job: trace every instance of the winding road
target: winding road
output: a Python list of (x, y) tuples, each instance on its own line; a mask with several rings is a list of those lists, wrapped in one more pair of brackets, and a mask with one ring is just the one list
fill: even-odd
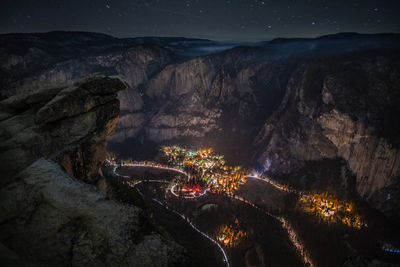
[(209, 236), (205, 233), (200, 230), (186, 217), (182, 214), (173, 209), (169, 208), (166, 204), (164, 204), (157, 199), (153, 198), (153, 202), (154, 201), (168, 210), (169, 210), (178, 215), (184, 220), (196, 231), (214, 243), (219, 249), (223, 255), (224, 259), (225, 262), (228, 267), (230, 267), (230, 264), (226, 253), (222, 246), (215, 240)]
[[(277, 220), (281, 223), (283, 229), (287, 232), (290, 239), (297, 251), (301, 256), (304, 263), (311, 267), (315, 267), (314, 266), (307, 252), (304, 247), (299, 240), (298, 236), (287, 220), (281, 216), (274, 215), (267, 211), (261, 208), (247, 200), (242, 197), (232, 194), (225, 194), (225, 196), (242, 202), (254, 208), (268, 216), (270, 216)], [(186, 176), (188, 176), (184, 171), (180, 169), (162, 165), (155, 163), (151, 163), (147, 162), (145, 163), (138, 163), (126, 164), (119, 166), (114, 164), (113, 173), (116, 175), (125, 179), (130, 179), (130, 177), (118, 174), (116, 169), (119, 167), (137, 167), (152, 168), (161, 170), (165, 170), (177, 172)], [(227, 255), (222, 246), (216, 241), (193, 225), (193, 224), (188, 218), (176, 211), (168, 207), (168, 206), (157, 199), (153, 198), (153, 200), (160, 205), (178, 215), (183, 219), (196, 231), (217, 245), (222, 254), (223, 254), (225, 263), (229, 267), (230, 265)], [(268, 178), (262, 178), (252, 174), (250, 174), (245, 177), (258, 180), (269, 184), (281, 191), (292, 191), (275, 182)], [(163, 180), (143, 180), (129, 184), (133, 187), (141, 183), (146, 182), (155, 182), (168, 183), (171, 181)], [(143, 195), (137, 188), (136, 190), (143, 196)], [(112, 162), (108, 161), (109, 165)]]

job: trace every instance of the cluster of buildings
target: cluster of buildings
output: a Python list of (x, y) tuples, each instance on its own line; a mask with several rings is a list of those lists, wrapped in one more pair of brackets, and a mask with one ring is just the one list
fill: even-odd
[(331, 196), (326, 193), (316, 194), (302, 194), (300, 201), (306, 206), (306, 210), (309, 210), (321, 218), (326, 221), (333, 222), (340, 222), (350, 227), (356, 228), (360, 228), (365, 225), (361, 220), (360, 216), (354, 212), (353, 206), (352, 204), (335, 198)]
[(162, 148), (167, 161), (172, 165), (182, 169), (188, 174), (188, 180), (199, 183), (213, 191), (219, 193), (230, 193), (238, 189), (241, 184), (245, 182), (246, 173), (239, 167), (235, 167), (227, 166), (223, 156), (214, 154), (211, 148), (195, 150), (187, 149), (176, 146), (167, 146)]
[(240, 230), (238, 219), (237, 221), (236, 219), (234, 224), (224, 225), (219, 228), (216, 239), (223, 245), (226, 247), (233, 247), (237, 245), (247, 234), (241, 228)]

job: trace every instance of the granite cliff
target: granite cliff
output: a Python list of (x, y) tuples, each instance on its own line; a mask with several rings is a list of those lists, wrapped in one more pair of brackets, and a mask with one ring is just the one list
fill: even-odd
[[(263, 49), (239, 47), (227, 52), (195, 58), (186, 57), (176, 54), (172, 51), (160, 46), (159, 42), (143, 44), (127, 40), (121, 40), (89, 33), (85, 39), (83, 33), (71, 34), (68, 41), (59, 33), (49, 33), (23, 37), (3, 36), (4, 49), (0, 57), (4, 59), (1, 68), (3, 76), (2, 96), (7, 97), (20, 92), (29, 92), (45, 86), (56, 86), (60, 84), (69, 84), (92, 73), (99, 72), (108, 75), (122, 75), (127, 82), (129, 88), (118, 93), (121, 105), (120, 120), (117, 128), (108, 140), (110, 144), (123, 144), (132, 141), (137, 145), (147, 146), (147, 141), (156, 143), (200, 139), (216, 144), (215, 140), (228, 133), (235, 138), (220, 147), (232, 147), (237, 139), (246, 139), (249, 145), (256, 134), (261, 124), (277, 107), (283, 95), (288, 75), (292, 67), (290, 63), (274, 61), (275, 56)], [(15, 47), (24, 47), (16, 51), (14, 47), (8, 47), (15, 42)], [(38, 62), (39, 56), (46, 59)], [(62, 46), (62, 40), (66, 42), (67, 46)]]
[[(293, 173), (305, 166), (307, 162), (318, 162), (324, 159), (343, 159), (348, 170), (356, 177), (356, 192), (378, 209), (390, 215), (396, 215), (399, 208), (399, 162), (398, 117), (393, 115), (398, 113), (399, 96), (398, 92), (399, 78), (399, 35), (393, 34), (361, 35), (352, 33), (340, 34), (311, 39), (278, 39), (251, 47), (238, 47), (215, 54), (196, 57), (189, 57), (176, 54), (167, 40), (149, 40), (119, 39), (108, 36), (84, 33), (49, 33), (40, 35), (2, 36), (0, 42), (17, 46), (5, 45), (1, 53), (2, 96), (7, 97), (19, 92), (31, 91), (44, 85), (50, 86), (75, 81), (93, 72), (101, 72), (108, 75), (122, 74), (128, 83), (128, 89), (117, 93), (121, 103), (120, 120), (115, 131), (108, 139), (109, 148), (119, 152), (129, 147), (124, 155), (137, 157), (150, 149), (152, 143), (156, 147), (163, 143), (181, 143), (193, 146), (210, 145), (233, 160), (255, 166), (273, 174)], [(38, 67), (35, 59), (44, 58)]]
[(259, 164), (266, 170), (272, 173), (290, 173), (301, 167), (306, 161), (317, 161), (329, 158), (344, 158), (356, 178), (356, 189), (358, 194), (382, 211), (391, 211), (391, 215), (395, 215), (399, 207), (398, 191), (400, 170), (399, 138), (398, 134), (399, 126), (398, 112), (400, 75), (398, 66), (400, 62), (398, 57), (382, 53), (371, 55), (353, 55), (330, 59), (324, 62), (319, 61), (306, 63), (298, 67), (291, 78), (284, 99), (279, 108), (267, 121), (256, 140), (259, 153), (256, 157)]
[(1, 160), (0, 207), (0, 243), (16, 254), (1, 255), (2, 262), (13, 266), (29, 263), (39, 266), (176, 266), (184, 261), (182, 247), (158, 234), (146, 221), (144, 209), (136, 206), (124, 204), (111, 199), (95, 185), (101, 186), (104, 182), (100, 167), (106, 157), (105, 142), (118, 123), (119, 107), (117, 92), (127, 88), (126, 83), (115, 77), (93, 76), (68, 86), (51, 87), (15, 95), (0, 102), (0, 156)]

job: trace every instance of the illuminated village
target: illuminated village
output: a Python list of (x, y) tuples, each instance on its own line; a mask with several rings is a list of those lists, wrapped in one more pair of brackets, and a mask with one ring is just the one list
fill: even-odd
[(325, 221), (330, 222), (340, 222), (350, 227), (356, 228), (360, 229), (363, 226), (367, 226), (361, 220), (360, 216), (354, 212), (353, 204), (343, 201), (337, 199), (327, 193), (323, 193), (319, 194), (315, 193), (316, 194), (303, 194), (300, 199), (300, 203), (303, 204), (304, 208), (309, 211), (316, 215)]
[(171, 146), (167, 147), (163, 147), (162, 150), (169, 164), (182, 169), (188, 174), (188, 179), (184, 181), (184, 185), (180, 187), (183, 192), (194, 192), (196, 195), (203, 191), (201, 187), (206, 188), (216, 193), (225, 193), (229, 194), (238, 189), (240, 185), (244, 183), (246, 175), (244, 171), (241, 167), (232, 167), (225, 165), (225, 161), (223, 156), (213, 154), (213, 150), (210, 148), (206, 149), (192, 150), (183, 148), (176, 146)]
[[(160, 183), (165, 184), (165, 195), (158, 196), (167, 200), (164, 204), (157, 198), (152, 199), (181, 217), (196, 231), (215, 244), (224, 256), (224, 261), (229, 265), (227, 253), (230, 249), (240, 247), (244, 239), (251, 236), (253, 232), (243, 230), (240, 226), (238, 220), (226, 222), (214, 228), (211, 232), (204, 232), (187, 216), (182, 212), (181, 207), (174, 202), (178, 199), (194, 199), (198, 197), (197, 201), (207, 201), (208, 192), (213, 193), (211, 197), (220, 197), (238, 201), (263, 213), (267, 216), (274, 218), (279, 221), (282, 228), (287, 234), (297, 253), (301, 258), (305, 266), (315, 266), (310, 254), (310, 249), (305, 246), (298, 231), (282, 213), (275, 214), (245, 198), (239, 192), (234, 192), (242, 185), (250, 180), (254, 183), (265, 183), (282, 192), (299, 196), (298, 207), (311, 214), (316, 216), (326, 223), (342, 224), (354, 229), (360, 229), (367, 226), (355, 209), (353, 203), (340, 200), (327, 193), (312, 193), (297, 190), (252, 170), (248, 171), (238, 167), (227, 166), (223, 156), (215, 154), (211, 148), (203, 149), (188, 149), (177, 146), (165, 146), (160, 149), (162, 155), (161, 162), (147, 161), (118, 160), (111, 156), (105, 163), (113, 168), (114, 174), (121, 178), (122, 182), (137, 190), (143, 196), (137, 185), (151, 183)], [(143, 168), (156, 169), (175, 173), (169, 179), (162, 176), (158, 179), (154, 177), (150, 179), (146, 178), (133, 180), (128, 176), (120, 175), (116, 171), (119, 166), (127, 168)], [(382, 250), (395, 255), (398, 249), (383, 245)], [(176, 196), (168, 203), (168, 198), (172, 195)], [(170, 208), (166, 205), (176, 205)], [(220, 203), (216, 205), (224, 205)]]
[(226, 247), (233, 247), (239, 244), (239, 243), (243, 238), (247, 236), (247, 234), (239, 227), (239, 223), (236, 219), (234, 224), (225, 225), (221, 226), (218, 230), (216, 239), (223, 245)]

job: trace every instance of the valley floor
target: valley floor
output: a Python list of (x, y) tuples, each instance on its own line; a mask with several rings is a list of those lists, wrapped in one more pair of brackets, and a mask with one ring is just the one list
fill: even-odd
[[(184, 216), (203, 232), (215, 240), (220, 242), (228, 257), (230, 266), (305, 266), (302, 254), (306, 250), (311, 261), (317, 266), (342, 266), (347, 259), (359, 255), (368, 255), (389, 262), (395, 262), (400, 259), (395, 255), (385, 253), (381, 247), (377, 247), (376, 235), (369, 229), (355, 229), (342, 225), (324, 222), (306, 212), (298, 205), (297, 198), (293, 193), (280, 190), (266, 182), (255, 179), (248, 178), (246, 183), (234, 194), (243, 201), (236, 200), (223, 195), (208, 193), (204, 196), (190, 200), (178, 198), (172, 195), (169, 190), (177, 173), (172, 171), (153, 168), (131, 167), (126, 166), (118, 168), (117, 174), (137, 183), (135, 187), (142, 195), (151, 212), (155, 224), (161, 226), (161, 231), (185, 247), (190, 258), (193, 266), (225, 266), (222, 253), (215, 244), (197, 232), (180, 216), (171, 212), (171, 208)], [(286, 218), (291, 228), (289, 234), (276, 218)], [(232, 234), (229, 244), (225, 244), (221, 235), (222, 231), (226, 235)], [(170, 211), (153, 200), (158, 199), (161, 203), (168, 205)], [(296, 241), (303, 246), (303, 251), (296, 249)], [(263, 210), (272, 213), (271, 217)], [(245, 202), (251, 203), (255, 208)], [(239, 236), (236, 240), (235, 234)]]

